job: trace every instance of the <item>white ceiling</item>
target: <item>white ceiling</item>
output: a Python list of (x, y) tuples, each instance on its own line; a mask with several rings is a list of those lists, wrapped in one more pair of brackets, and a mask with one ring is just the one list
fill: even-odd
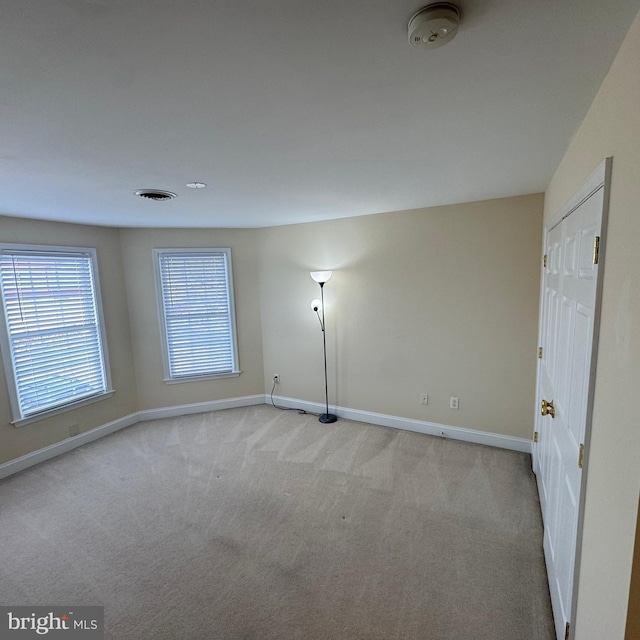
[[(15, 216), (118, 226), (205, 227), (259, 227), (408, 209), (544, 191), (570, 140), (589, 107), (640, 4), (640, 0), (455, 0), (463, 14), (459, 33), (450, 44), (433, 51), (415, 51), (407, 43), (407, 21), (427, 0), (3, 0), (0, 24), (0, 213)], [(148, 202), (132, 195), (142, 187), (176, 191), (178, 198), (168, 202)], [(184, 186), (193, 180), (208, 183), (207, 189), (193, 190)]]

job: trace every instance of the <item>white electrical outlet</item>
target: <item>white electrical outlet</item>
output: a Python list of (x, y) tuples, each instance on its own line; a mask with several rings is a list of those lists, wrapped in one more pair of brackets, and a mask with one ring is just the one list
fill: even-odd
[(273, 378), (273, 382), (276, 384), (279, 384), (280, 380), (280, 378), (279, 374), (274, 374)]
[(420, 395), (420, 404), (424, 405), (428, 405), (428, 395), (427, 393), (423, 393), (421, 394)]
[(453, 409), (459, 409), (459, 398), (457, 397), (450, 397), (450, 408)]

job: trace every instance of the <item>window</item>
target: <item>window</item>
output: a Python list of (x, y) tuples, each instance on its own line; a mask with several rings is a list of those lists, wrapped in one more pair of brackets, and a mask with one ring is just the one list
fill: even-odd
[(156, 249), (154, 253), (166, 382), (176, 382), (207, 378), (239, 375), (238, 365), (230, 249)]
[(34, 247), (19, 245), (0, 245), (0, 288), (4, 313), (4, 325), (0, 342), (6, 368), (13, 374), (8, 376), (14, 424), (20, 424), (78, 403), (99, 397), (111, 392), (98, 286), (95, 250), (59, 247)]

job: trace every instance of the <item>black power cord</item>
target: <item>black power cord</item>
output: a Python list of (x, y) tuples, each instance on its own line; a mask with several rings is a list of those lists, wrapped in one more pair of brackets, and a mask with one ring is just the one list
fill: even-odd
[(287, 407), (282, 407), (275, 404), (273, 396), (276, 384), (276, 382), (274, 379), (272, 389), (270, 395), (271, 403), (274, 408), (284, 411), (297, 411), (298, 414), (303, 415), (311, 415), (318, 416), (321, 414), (305, 411), (307, 410), (298, 409)]

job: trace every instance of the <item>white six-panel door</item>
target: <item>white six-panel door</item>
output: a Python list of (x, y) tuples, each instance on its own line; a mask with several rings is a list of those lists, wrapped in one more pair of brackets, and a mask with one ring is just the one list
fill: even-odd
[(575, 563), (579, 525), (586, 439), (590, 415), (595, 366), (595, 342), (598, 314), (598, 273), (602, 266), (602, 226), (605, 209), (605, 176), (610, 165), (604, 163), (545, 231), (546, 262), (542, 287), (540, 344), (542, 348), (538, 370), (536, 427), (537, 441), (534, 445), (534, 466), (539, 488), (544, 525), (544, 546), (557, 638), (564, 640), (571, 617), (574, 593)]

